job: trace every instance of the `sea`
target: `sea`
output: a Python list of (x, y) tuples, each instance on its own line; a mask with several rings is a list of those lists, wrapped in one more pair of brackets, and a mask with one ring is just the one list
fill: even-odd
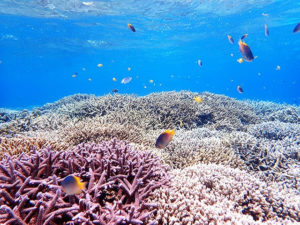
[(0, 225), (219, 225), (281, 225), (300, 224), (300, 0), (43, 0), (0, 0)]

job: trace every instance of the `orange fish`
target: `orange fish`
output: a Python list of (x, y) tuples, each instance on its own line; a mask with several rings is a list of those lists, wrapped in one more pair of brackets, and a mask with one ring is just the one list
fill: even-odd
[(227, 35), (228, 41), (232, 44), (234, 44), (234, 41), (232, 36), (231, 35)]
[(81, 182), (79, 177), (72, 175), (67, 175), (69, 176), (65, 177), (61, 183), (61, 185), (63, 189), (67, 194), (68, 195), (80, 194), (83, 189), (84, 191), (85, 187), (85, 183)]
[(239, 41), (239, 48), (243, 58), (244, 58), (245, 61), (249, 61), (249, 62), (254, 60), (254, 57), (252, 52), (250, 48), (246, 43), (241, 41), (240, 39)]
[(243, 93), (244, 92), (241, 86), (237, 86), (237, 90), (239, 93)]
[(172, 139), (174, 134), (175, 134), (175, 129), (171, 130), (167, 130), (165, 131), (157, 138), (155, 146), (160, 149), (162, 149), (167, 146)]
[(133, 25), (129, 23), (128, 26), (128, 27), (132, 32), (136, 32), (136, 31)]

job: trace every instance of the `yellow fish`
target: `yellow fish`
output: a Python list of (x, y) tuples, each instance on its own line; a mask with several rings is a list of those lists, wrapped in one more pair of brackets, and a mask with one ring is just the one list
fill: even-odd
[(203, 101), (203, 100), (200, 96), (196, 96), (195, 98), (194, 96), (194, 100), (199, 103), (202, 103)]
[(161, 149), (167, 146), (172, 139), (175, 133), (175, 129), (171, 130), (167, 130), (165, 131), (157, 138), (155, 146), (160, 149)]
[(117, 80), (114, 76), (112, 79), (115, 83)]
[(103, 64), (99, 64), (96, 66), (101, 67), (103, 66)]
[(131, 71), (131, 69), (132, 68), (128, 67), (128, 71)]
[(85, 183), (81, 182), (79, 177), (72, 175), (67, 175), (69, 176), (65, 177), (61, 183), (61, 185), (63, 189), (66, 193), (68, 195), (80, 194), (83, 189), (84, 191), (85, 187)]
[(240, 58), (236, 61), (241, 64), (242, 63), (244, 62), (243, 58)]
[(183, 122), (181, 120), (179, 125), (181, 126), (179, 127), (183, 127)]
[(281, 68), (278, 64), (276, 67), (276, 70), (280, 70)]
[(74, 74), (72, 76), (73, 78), (77, 78), (75, 77), (78, 75)]
[(149, 83), (153, 83), (154, 81), (153, 80), (149, 80)]

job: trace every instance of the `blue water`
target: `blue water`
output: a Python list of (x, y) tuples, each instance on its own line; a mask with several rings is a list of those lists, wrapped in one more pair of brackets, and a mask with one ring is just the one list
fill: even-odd
[[(120, 93), (129, 93), (144, 95), (154, 92), (174, 90), (208, 91), (213, 93), (224, 94), (239, 99), (265, 100), (300, 105), (300, 33), (291, 32), (300, 20), (300, 1), (292, 0), (249, 0), (241, 1), (227, 0), (195, 1), (190, 0), (156, 1), (147, 0), (133, 1), (94, 1), (88, 6), (79, 0), (69, 1), (65, 0), (13, 1), (0, 1), (0, 107), (19, 108), (41, 105), (75, 93), (89, 93), (97, 95), (107, 94), (116, 87)], [(257, 58), (252, 62), (237, 63), (237, 59), (241, 57), (237, 41), (245, 33), (250, 34), (245, 40)], [(121, 84), (121, 79), (127, 76), (134, 77), (129, 84)], [(269, 37), (264, 36), (264, 24), (268, 25), (270, 33)], [(227, 34), (232, 35), (235, 41), (234, 46), (227, 41)], [(243, 87), (245, 93), (241, 94), (236, 91), (237, 84)], [(127, 26), (130, 22), (136, 29), (136, 33), (131, 32)], [(202, 68), (197, 63), (198, 58), (203, 61)], [(76, 78), (71, 77), (74, 73), (78, 73)], [(96, 67), (100, 62), (104, 67)], [(281, 69), (276, 71), (278, 64)], [(113, 76), (118, 82), (112, 81)]]

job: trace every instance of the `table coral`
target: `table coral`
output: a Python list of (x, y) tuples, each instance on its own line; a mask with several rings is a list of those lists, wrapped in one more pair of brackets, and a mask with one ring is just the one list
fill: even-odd
[[(131, 149), (128, 143), (114, 140), (100, 144), (81, 144), (70, 150), (57, 152), (46, 148), (32, 155), (22, 154), (18, 157), (8, 157), (0, 162), (0, 223), (13, 224), (65, 224), (142, 224), (150, 215), (156, 211), (156, 204), (146, 201), (149, 196), (156, 189), (166, 185), (169, 181), (168, 169), (160, 163), (159, 159), (150, 153)], [(59, 185), (62, 179), (69, 174), (74, 174), (80, 177), (86, 184), (86, 188), (80, 195), (72, 196), (66, 196)]]

